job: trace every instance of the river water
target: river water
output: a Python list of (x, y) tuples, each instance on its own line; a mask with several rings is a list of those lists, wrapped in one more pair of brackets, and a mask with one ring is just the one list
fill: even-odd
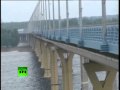
[[(50, 87), (50, 80), (42, 78), (43, 71), (44, 70), (40, 69), (40, 65), (35, 57), (34, 53), (30, 52), (22, 52), (16, 51), (12, 51), (10, 52), (2, 52), (1, 55), (1, 86), (1, 90), (23, 90), (21, 89), (28, 90), (51, 90)], [(80, 56), (78, 55), (74, 55), (73, 62), (73, 90), (81, 90), (81, 86), (80, 69)], [(24, 66), (28, 67), (28, 77), (18, 77), (18, 75), (17, 71), (19, 66)], [(59, 65), (60, 65), (58, 62), (58, 67), (59, 67), (58, 71), (59, 75), (59, 80), (60, 88), (58, 89), (62, 90), (62, 71)], [(115, 90), (118, 90), (118, 72), (117, 74), (117, 78), (116, 85), (117, 89)], [(99, 73), (99, 77), (102, 79), (104, 77), (102, 73)], [(89, 90), (92, 90), (92, 86), (89, 80)]]
[[(40, 69), (40, 65), (35, 57), (33, 53), (29, 52), (23, 52), (14, 51), (10, 52), (2, 52), (1, 57), (1, 81), (2, 79), (1, 84), (1, 90), (24, 90), (22, 89), (27, 90), (50, 90), (50, 80), (49, 80), (42, 78), (41, 79), (43, 72), (43, 71), (44, 70)], [(28, 67), (28, 77), (18, 77), (18, 72), (17, 74), (18, 67), (21, 67), (19, 66), (24, 66)]]

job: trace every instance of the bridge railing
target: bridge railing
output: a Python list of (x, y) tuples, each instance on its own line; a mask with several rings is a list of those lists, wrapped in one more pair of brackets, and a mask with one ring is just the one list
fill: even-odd
[[(85, 47), (96, 49), (101, 50), (101, 46), (103, 43), (102, 32), (102, 28), (101, 26), (98, 26), (94, 27), (83, 27), (83, 36), (82, 34), (83, 38), (84, 46)], [(107, 42), (109, 47), (109, 51), (108, 52), (116, 54), (118, 54), (118, 37), (119, 39), (118, 34), (119, 34), (118, 25), (109, 25), (111, 26), (107, 26), (107, 36), (106, 34)], [(65, 29), (61, 29), (59, 33), (59, 30), (44, 31), (44, 37), (50, 39), (55, 40), (62, 41), (66, 42), (67, 37), (68, 39), (67, 34), (67, 30)], [(75, 44), (79, 46), (80, 36), (79, 32), (79, 28), (71, 28), (73, 29), (69, 29), (69, 43)], [(46, 34), (49, 33), (49, 35)]]
[[(29, 33), (33, 33), (37, 35), (41, 35), (46, 38), (49, 39), (53, 40), (62, 41), (66, 43), (71, 43), (76, 45), (80, 47), (85, 47), (94, 49), (98, 50), (115, 54), (118, 54), (118, 45), (119, 29), (117, 24), (115, 25), (107, 25), (105, 22), (106, 17), (105, 14), (105, 5), (104, 0), (102, 0), (102, 21), (103, 21), (101, 26), (91, 26), (85, 27), (82, 25), (82, 21), (81, 12), (82, 14), (81, 7), (81, 3), (79, 2), (79, 18), (78, 20), (80, 25), (79, 25), (80, 27), (71, 28), (67, 27), (69, 26), (69, 22), (68, 21), (69, 17), (67, 16), (69, 12), (67, 11), (66, 16), (67, 20), (66, 21), (66, 28), (62, 28), (60, 27), (61, 25), (60, 20), (61, 22), (60, 13), (60, 7), (58, 4), (59, 12), (59, 17), (58, 21), (59, 21), (58, 29), (55, 29), (55, 22), (54, 23), (49, 22), (50, 20), (53, 21), (50, 17), (48, 18), (51, 14), (50, 13), (46, 14), (46, 11), (50, 12), (49, 2), (51, 2), (48, 0), (43, 0), (39, 2), (38, 3), (31, 17), (28, 25), (28, 29), (27, 29)], [(69, 10), (68, 9), (68, 5), (67, 7), (68, 2), (66, 2), (66, 10)], [(44, 6), (46, 6), (46, 2), (48, 2), (47, 7)], [(78, 1), (82, 1), (80, 0), (79, 0)], [(54, 14), (53, 17), (54, 19)], [(53, 2), (52, 4), (54, 4)], [(59, 3), (60, 5), (60, 2)]]

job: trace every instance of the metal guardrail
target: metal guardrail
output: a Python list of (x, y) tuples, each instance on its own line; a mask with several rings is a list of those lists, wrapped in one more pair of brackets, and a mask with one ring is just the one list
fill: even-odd
[[(70, 0), (66, 0), (66, 25), (67, 25), (65, 29), (61, 28), (61, 18), (60, 1), (58, 0), (58, 14), (59, 26), (58, 24), (59, 29), (55, 29), (54, 14), (54, 0), (51, 1), (51, 8), (50, 5), (50, 0), (41, 0), (37, 5), (31, 17), (28, 25), (28, 29), (27, 29), (29, 33), (33, 33), (37, 35), (41, 35), (46, 38), (59, 41), (64, 41), (65, 43), (69, 43), (76, 44), (77, 46), (90, 48), (99, 50), (103, 52), (107, 52), (119, 55), (118, 50), (118, 45), (119, 29), (117, 24), (115, 25), (107, 25), (106, 20), (106, 0), (101, 0), (102, 4), (102, 25), (100, 26), (85, 26), (85, 28), (82, 24), (82, 5), (81, 1), (83, 0), (78, 0), (79, 9), (79, 15), (78, 19), (79, 23), (79, 27), (73, 28), (69, 28), (69, 8), (68, 1)], [(52, 23), (48, 22), (48, 21), (52, 20), (53, 21)], [(52, 19), (51, 16), (51, 12), (52, 14)], [(50, 11), (52, 8), (52, 12)], [(53, 26), (51, 29), (51, 25)], [(46, 17), (50, 16), (49, 17), (49, 18)], [(49, 3), (46, 3), (47, 2)]]
[[(97, 26), (93, 27), (83, 27), (83, 38), (84, 46), (82, 47), (86, 47), (96, 49), (101, 50), (101, 45), (103, 44), (102, 31), (102, 26)], [(119, 34), (118, 25), (111, 25), (107, 26), (107, 37), (106, 37), (109, 48), (109, 50), (107, 52), (115, 54), (118, 54), (118, 42), (119, 38), (118, 36)], [(54, 30), (49, 31), (45, 31), (43, 32), (44, 34), (43, 36), (46, 38), (59, 41), (65, 41), (63, 42), (67, 43), (67, 30), (65, 29), (63, 29), (63, 31), (62, 29), (60, 33), (62, 34), (59, 34), (59, 30), (56, 30), (52, 31)], [(69, 29), (69, 40), (68, 44), (69, 43), (75, 44), (79, 46), (80, 37), (79, 32), (79, 28), (71, 28), (73, 29)], [(46, 34), (49, 33), (48, 35)]]

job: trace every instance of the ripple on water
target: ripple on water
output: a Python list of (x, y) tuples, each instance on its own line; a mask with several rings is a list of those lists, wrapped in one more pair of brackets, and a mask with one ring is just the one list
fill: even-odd
[[(1, 90), (23, 90), (21, 89), (28, 90), (50, 90), (50, 80), (42, 79), (41, 79), (43, 71), (44, 70), (40, 69), (40, 65), (35, 58), (34, 54), (30, 52), (24, 52), (13, 51), (9, 52), (2, 52), (1, 55), (1, 81), (2, 79), (1, 84)], [(28, 67), (28, 75), (29, 73), (28, 77), (25, 77), (19, 78), (17, 74), (17, 70), (19, 66), (24, 66)]]
[[(1, 90), (23, 90), (21, 89), (28, 90), (50, 90), (50, 80), (41, 78), (43, 73), (43, 71), (44, 70), (40, 69), (40, 65), (36, 59), (33, 53), (29, 52), (24, 52), (13, 51), (9, 52), (2, 52), (1, 55), (1, 81), (2, 79), (1, 84)], [(75, 55), (73, 59), (73, 86), (74, 90), (80, 90), (81, 83), (80, 80), (81, 79), (80, 76), (81, 76), (80, 73), (80, 57), (77, 55)], [(18, 66), (27, 66), (28, 68), (28, 75), (29, 73), (28, 77), (20, 78), (18, 78), (17, 73)], [(59, 68), (58, 69), (59, 79), (60, 89), (58, 90), (62, 90), (62, 69), (60, 67), (60, 61), (58, 65)], [(103, 74), (102, 73), (98, 73), (98, 76), (101, 78), (103, 78)], [(92, 90), (92, 86), (89, 80), (89, 90)], [(118, 83), (118, 72), (117, 75), (117, 87), (119, 86)]]

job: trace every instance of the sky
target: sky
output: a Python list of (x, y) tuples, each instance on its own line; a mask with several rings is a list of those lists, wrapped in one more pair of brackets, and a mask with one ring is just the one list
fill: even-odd
[[(30, 0), (32, 1), (26, 0), (27, 1), (21, 0), (2, 0), (1, 3), (1, 16), (2, 22), (16, 22), (29, 21), (30, 18), (38, 2), (37, 0), (36, 1)], [(82, 0), (82, 15), (85, 16), (89, 17), (92, 16), (101, 16), (102, 14), (101, 0)], [(107, 0), (106, 5), (106, 11), (107, 15), (114, 15), (118, 14), (118, 0)], [(76, 0), (72, 1), (69, 1), (69, 17), (71, 18), (78, 17), (78, 1)], [(66, 16), (66, 3), (65, 1), (61, 1), (61, 18), (65, 18)], [(56, 1), (55, 3), (55, 17), (57, 20), (58, 16), (58, 9), (57, 5), (58, 5)], [(50, 3), (51, 9), (52, 12), (52, 6)], [(52, 13), (51, 11), (51, 15), (52, 17)]]

